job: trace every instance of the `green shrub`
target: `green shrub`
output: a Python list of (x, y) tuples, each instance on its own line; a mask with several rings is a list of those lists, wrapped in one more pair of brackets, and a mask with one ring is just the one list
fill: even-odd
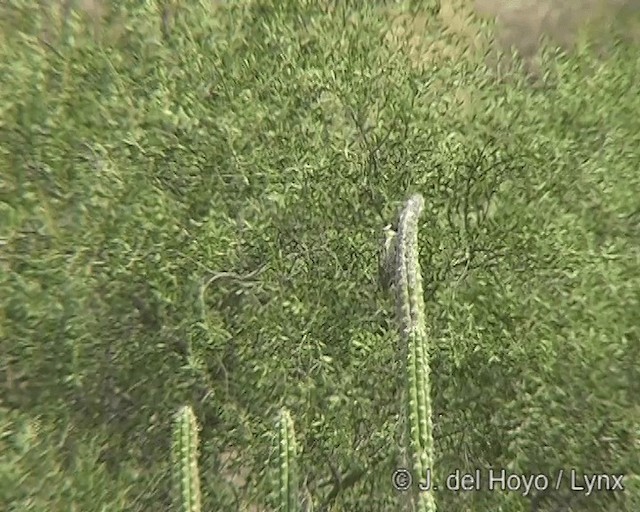
[[(108, 510), (157, 510), (170, 506), (170, 418), (183, 403), (193, 404), (201, 426), (201, 489), (203, 510), (247, 509), (265, 504), (272, 489), (267, 464), (272, 448), (273, 426), (266, 421), (285, 405), (296, 422), (299, 473), (315, 504), (341, 510), (392, 510), (398, 501), (389, 479), (397, 463), (399, 371), (393, 309), (379, 289), (376, 265), (378, 232), (411, 190), (425, 198), (419, 235), (425, 316), (429, 322), (435, 480), (441, 482), (451, 471), (496, 467), (527, 474), (573, 468), (637, 474), (638, 374), (638, 154), (640, 126), (637, 47), (628, 41), (613, 45), (605, 62), (588, 48), (571, 55), (544, 53), (539, 83), (533, 88), (517, 69), (486, 65), (474, 52), (452, 51), (457, 42), (431, 18), (429, 36), (390, 31), (412, 16), (390, 22), (391, 12), (408, 12), (408, 5), (348, 7), (341, 2), (194, 2), (176, 9), (168, 32), (162, 22), (163, 8), (152, 2), (114, 1), (104, 20), (113, 31), (89, 29), (78, 14), (44, 18), (37, 3), (13, 0), (2, 6), (0, 60), (0, 366), (3, 406), (26, 421), (41, 417), (53, 430), (42, 451), (71, 424), (68, 436), (79, 448), (85, 475), (93, 475), (94, 499), (75, 483), (59, 507), (92, 510), (102, 495)], [(438, 493), (439, 509), (529, 511), (534, 498), (516, 493)], [(536, 497), (541, 510), (568, 499), (580, 510), (631, 510), (632, 495), (583, 496), (565, 491)], [(0, 509), (29, 510), (29, 496), (0, 492)], [(53, 504), (60, 479), (44, 480), (34, 499)], [(10, 458), (14, 490), (35, 469)], [(432, 52), (408, 51), (422, 36)], [(226, 451), (239, 454), (229, 469), (219, 458)], [(98, 465), (96, 452), (110, 455)], [(46, 463), (55, 469), (61, 454)]]

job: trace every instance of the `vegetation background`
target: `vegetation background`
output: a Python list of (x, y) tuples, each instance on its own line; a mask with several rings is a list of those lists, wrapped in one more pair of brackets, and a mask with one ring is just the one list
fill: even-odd
[[(438, 493), (438, 507), (448, 511), (640, 511), (640, 98), (637, 2), (586, 2), (559, 9), (550, 2), (405, 2), (274, 1), (228, 2), (131, 1), (62, 3), (6, 0), (0, 8), (0, 507), (8, 511), (142, 511), (168, 508), (171, 415), (185, 402), (193, 405), (202, 428), (201, 465), (205, 510), (269, 510), (275, 412), (284, 404), (292, 411), (301, 447), (301, 480), (315, 511), (395, 511), (398, 497), (390, 485), (397, 454), (397, 383), (392, 308), (376, 281), (379, 232), (410, 192), (421, 192), (427, 201), (420, 242), (428, 317), (434, 346), (432, 374), (438, 482), (451, 472), (493, 467), (520, 474), (625, 473), (626, 492), (572, 493), (567, 482), (558, 491)], [(500, 52), (512, 45), (519, 48), (524, 60)], [(498, 26), (471, 15), (475, 9)], [(544, 33), (554, 45), (539, 46)], [(551, 51), (556, 42), (570, 52)]]

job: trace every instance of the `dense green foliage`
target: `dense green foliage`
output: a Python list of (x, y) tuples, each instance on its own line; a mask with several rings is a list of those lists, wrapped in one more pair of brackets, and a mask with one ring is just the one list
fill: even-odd
[[(0, 477), (0, 509), (10, 512), (129, 511), (165, 510), (171, 502), (171, 430), (175, 410), (191, 403), (199, 422), (202, 510), (264, 510), (270, 493), (275, 414), (285, 406), (295, 421), (301, 489), (318, 511), (391, 511), (399, 502), (390, 482), (399, 449), (397, 406), (399, 384), (393, 304), (378, 285), (377, 264), (380, 232), (411, 192), (425, 197), (419, 240), (426, 317), (429, 330), (437, 482), (456, 470), (503, 468), (515, 473), (556, 475), (558, 470), (625, 475), (626, 491), (585, 496), (564, 482), (561, 490), (522, 496), (522, 492), (437, 492), (438, 510), (551, 511), (566, 505), (584, 511), (640, 511), (640, 407), (640, 62), (634, 42), (612, 43), (606, 59), (585, 47), (571, 55), (545, 54), (536, 86), (516, 70), (484, 66), (481, 56), (451, 52), (421, 62), (389, 33), (389, 11), (373, 6), (345, 10), (340, 2), (255, 1), (218, 6), (203, 0), (166, 16), (153, 2), (116, 1), (107, 21), (120, 22), (118, 36), (95, 32), (73, 13), (55, 36), (41, 36), (53, 21), (42, 16), (36, 1), (9, 0), (0, 19)], [(433, 39), (455, 46), (433, 21)]]

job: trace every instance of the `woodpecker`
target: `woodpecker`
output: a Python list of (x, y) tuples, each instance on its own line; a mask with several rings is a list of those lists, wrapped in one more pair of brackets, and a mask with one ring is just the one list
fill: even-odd
[(397, 234), (393, 226), (390, 224), (383, 228), (383, 233), (381, 239), (381, 244), (379, 258), (379, 283), (383, 291), (390, 291), (394, 283), (394, 278), (396, 263), (396, 242)]

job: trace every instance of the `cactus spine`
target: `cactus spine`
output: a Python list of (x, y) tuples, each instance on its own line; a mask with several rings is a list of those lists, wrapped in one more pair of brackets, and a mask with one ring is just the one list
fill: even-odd
[[(387, 268), (393, 267), (393, 290), (396, 296), (397, 313), (401, 342), (401, 358), (404, 363), (405, 377), (405, 402), (407, 409), (406, 441), (412, 474), (422, 482), (426, 480), (433, 465), (433, 439), (432, 410), (430, 394), (430, 370), (428, 348), (428, 338), (425, 319), (422, 279), (419, 263), (418, 238), (418, 226), (420, 217), (424, 207), (424, 199), (420, 194), (411, 196), (400, 213), (397, 225), (397, 233), (393, 234), (392, 240), (383, 250), (383, 257), (386, 261)], [(415, 484), (410, 497), (412, 509), (421, 512), (436, 512), (436, 507), (433, 492), (417, 492)]]
[(278, 465), (277, 483), (278, 505), (278, 510), (282, 512), (292, 512), (301, 510), (297, 469), (297, 449), (293, 422), (289, 412), (286, 408), (282, 408), (279, 413), (277, 421)]
[(182, 406), (175, 416), (172, 439), (172, 465), (174, 490), (173, 495), (175, 502), (175, 510), (182, 512), (201, 512), (201, 496), (198, 463), (197, 459), (199, 446), (197, 421), (191, 406)]

